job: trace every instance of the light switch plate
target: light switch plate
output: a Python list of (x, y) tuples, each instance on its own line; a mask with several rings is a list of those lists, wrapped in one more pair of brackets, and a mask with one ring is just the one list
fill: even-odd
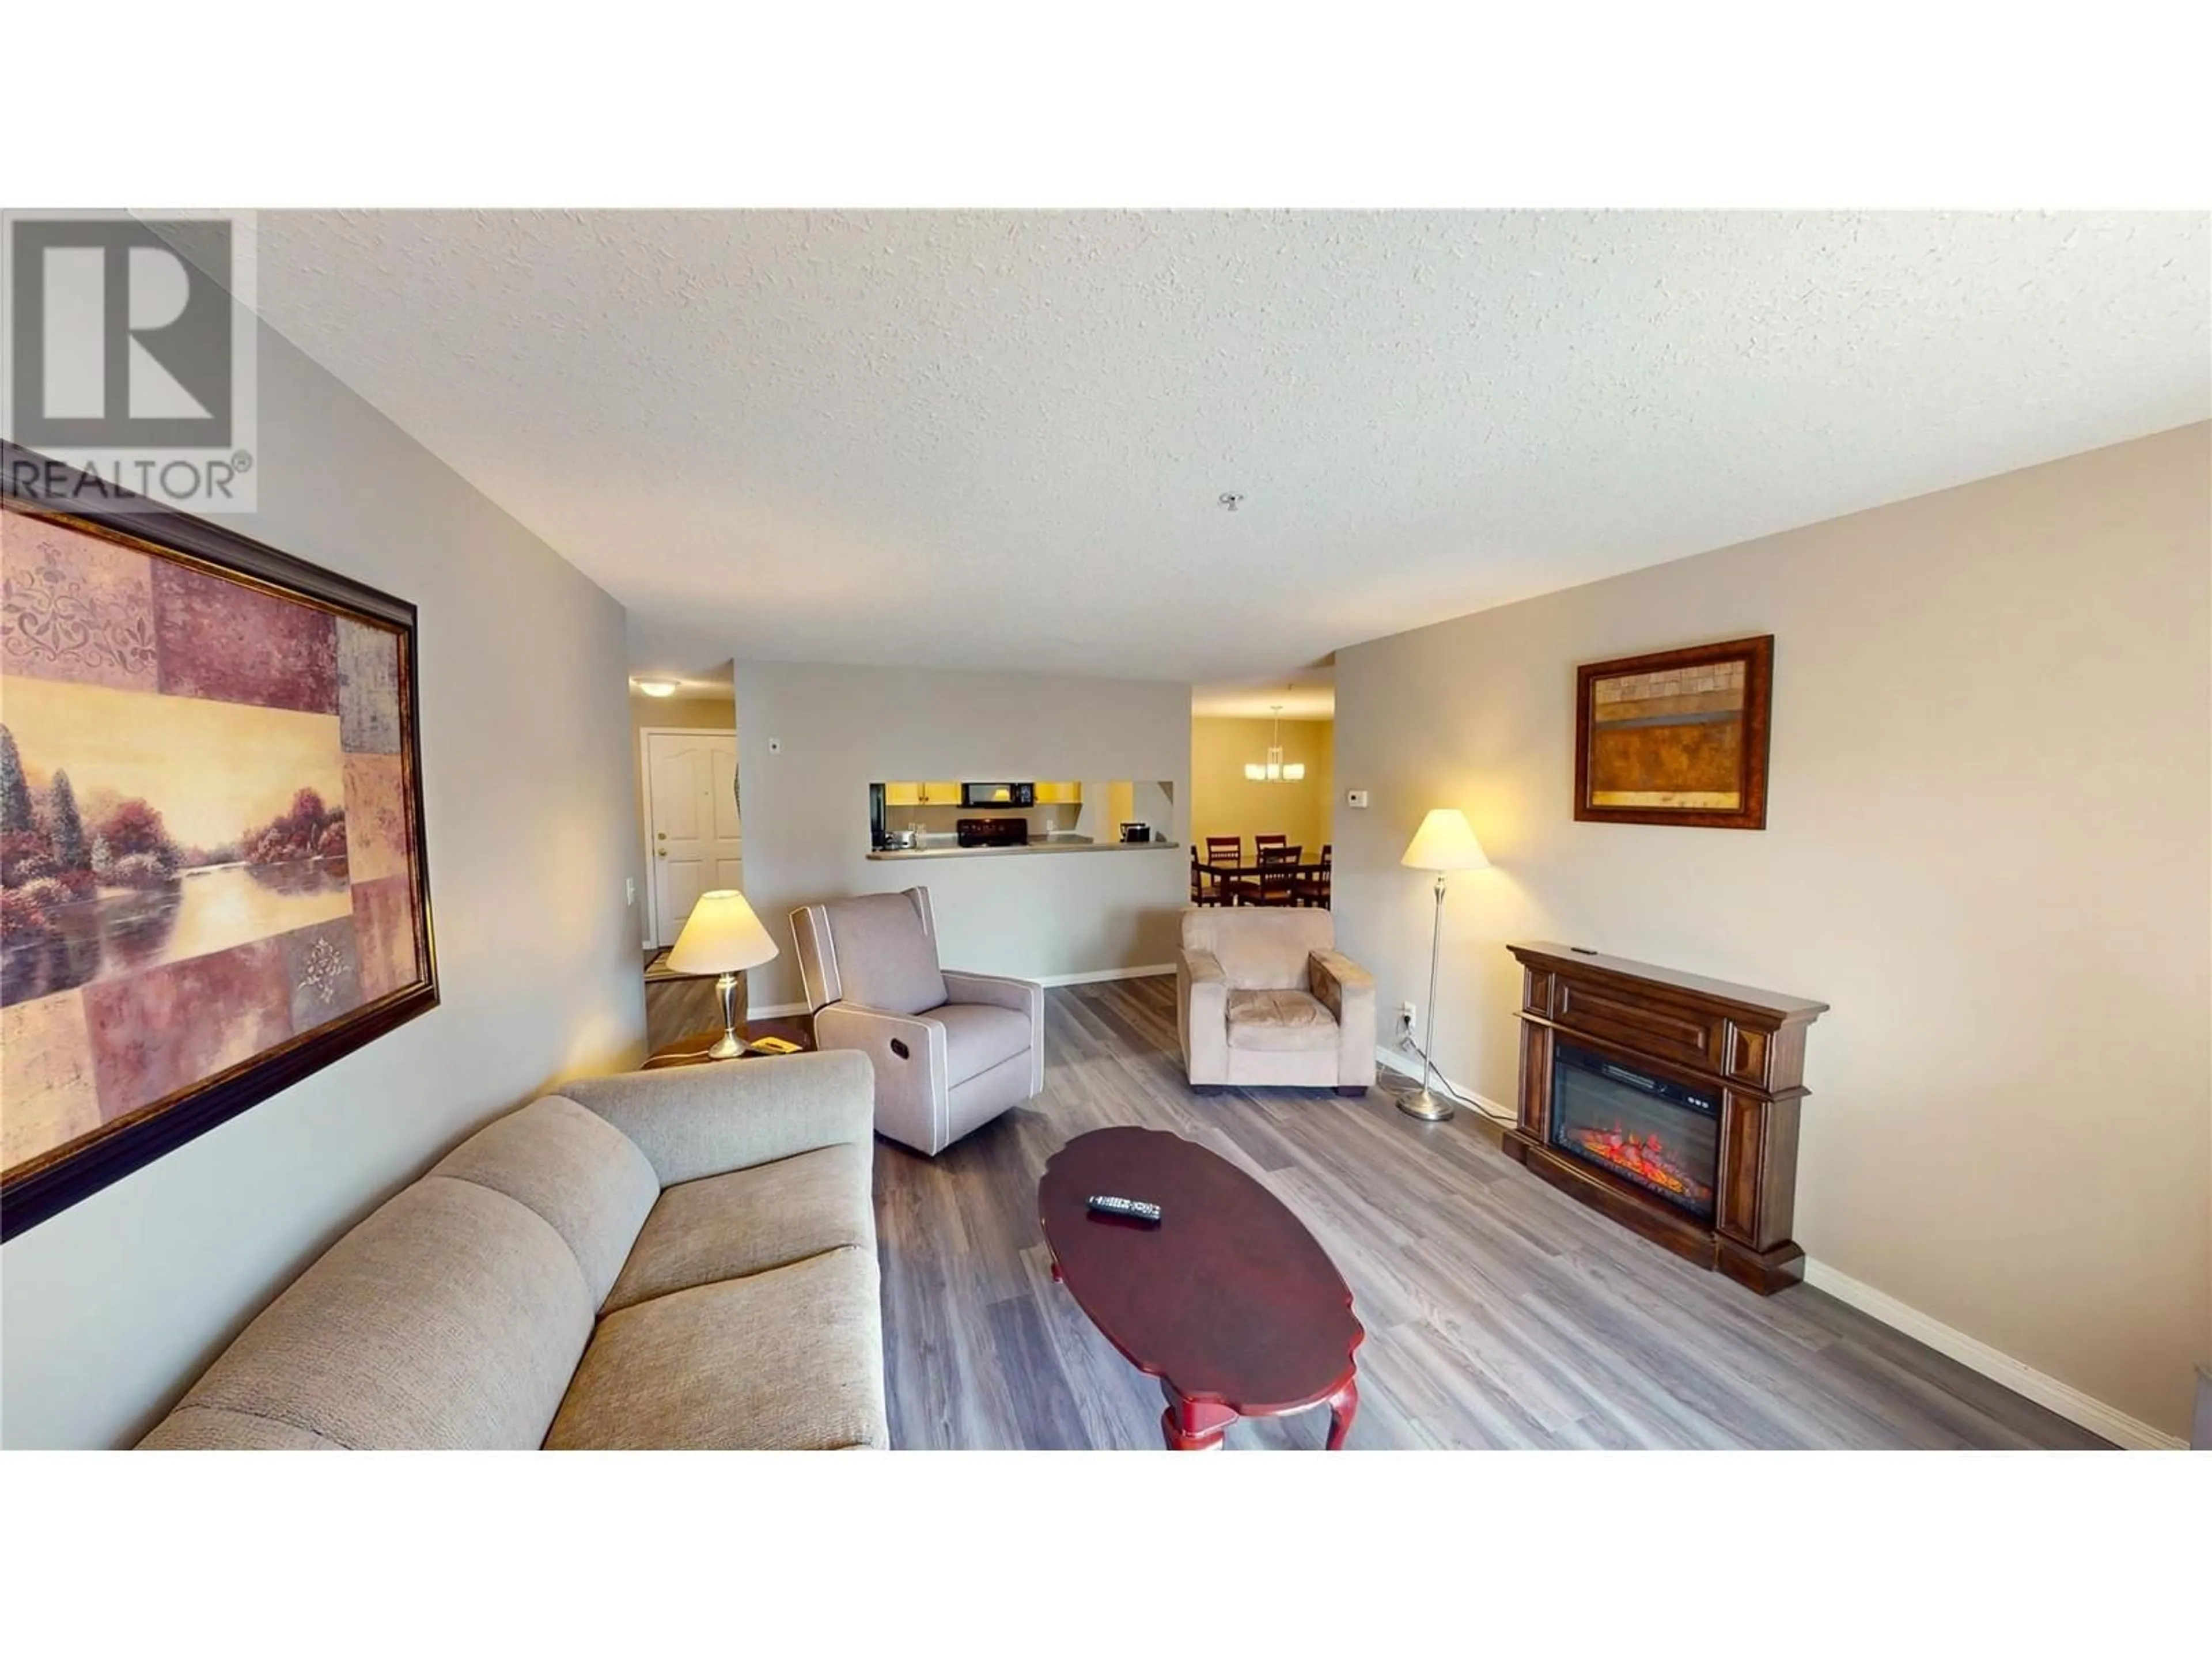
[(636, 896), (636, 882), (635, 878), (625, 878), (626, 907), (634, 907)]
[(1370, 797), (1369, 791), (1363, 789), (1354, 789), (1347, 792), (1346, 803), (1349, 807), (1356, 809), (1366, 809), (1370, 804)]

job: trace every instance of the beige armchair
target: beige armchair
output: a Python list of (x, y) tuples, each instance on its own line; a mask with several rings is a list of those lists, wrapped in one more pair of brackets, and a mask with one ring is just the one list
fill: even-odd
[(1223, 1085), (1328, 1086), (1351, 1097), (1362, 1094), (1376, 1079), (1376, 988), (1371, 975), (1334, 951), (1332, 913), (1312, 909), (1239, 907), (1190, 908), (1183, 912), (1177, 978), (1178, 1027), (1188, 1082), (1198, 1087)]
[(878, 1133), (930, 1157), (1003, 1112), (1036, 1096), (1043, 1083), (1042, 988), (1028, 981), (941, 969), (928, 890), (917, 886), (897, 893), (866, 896), (803, 907), (790, 913), (797, 953), (817, 1048), (857, 1050), (867, 1054), (874, 1067), (875, 1127)]

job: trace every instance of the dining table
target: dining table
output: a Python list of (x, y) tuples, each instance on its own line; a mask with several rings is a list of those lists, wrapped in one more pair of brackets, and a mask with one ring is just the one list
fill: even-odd
[(1292, 890), (1291, 905), (1307, 904), (1309, 901), (1297, 892), (1301, 883), (1319, 884), (1326, 882), (1332, 873), (1333, 866), (1322, 862), (1250, 864), (1198, 861), (1195, 866), (1201, 877), (1207, 878), (1210, 890), (1224, 895), (1224, 902), (1232, 906), (1262, 903), (1255, 893), (1261, 877), (1290, 878)]

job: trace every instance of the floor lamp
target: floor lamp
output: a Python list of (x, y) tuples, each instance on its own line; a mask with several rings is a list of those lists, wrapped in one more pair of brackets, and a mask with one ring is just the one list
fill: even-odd
[(1435, 872), (1431, 957), (1425, 1040), (1419, 1045), (1425, 1061), (1419, 1093), (1398, 1098), (1399, 1109), (1414, 1117), (1432, 1121), (1450, 1118), (1455, 1111), (1449, 1099), (1431, 1091), (1432, 1055), (1436, 1039), (1435, 1012), (1443, 908), (1449, 872), (1486, 867), (1489, 862), (1462, 811), (1455, 808), (1430, 810), (1401, 860), (1404, 866)]

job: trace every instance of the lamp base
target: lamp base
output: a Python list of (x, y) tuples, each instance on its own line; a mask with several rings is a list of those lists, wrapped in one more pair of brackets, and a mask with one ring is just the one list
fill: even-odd
[(1450, 1102), (1424, 1088), (1413, 1095), (1396, 1097), (1397, 1109), (1411, 1116), (1427, 1121), (1446, 1121), (1455, 1115), (1455, 1109)]
[(738, 1035), (736, 996), (741, 978), (737, 971), (726, 971), (718, 977), (716, 988), (725, 1023), (724, 1034), (708, 1052), (708, 1058), (719, 1060), (736, 1057), (747, 1052), (749, 1045)]

